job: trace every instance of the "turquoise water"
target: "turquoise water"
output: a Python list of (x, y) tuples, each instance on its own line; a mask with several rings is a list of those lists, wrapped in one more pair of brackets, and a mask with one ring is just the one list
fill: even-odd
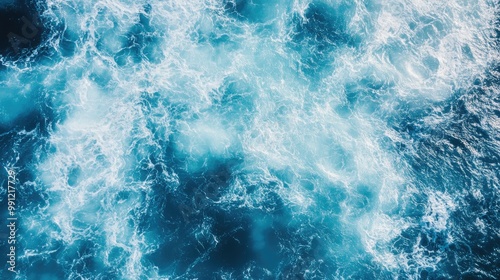
[[(0, 1), (0, 157), (2, 165), (1, 216), (7, 225), (7, 170), (16, 170), (17, 236), (16, 275), (3, 268), (0, 278), (35, 279), (494, 279), (500, 275), (500, 215), (500, 95), (499, 4), (493, 1), (385, 1), (237, 0), (95, 1), (49, 0), (42, 2)], [(0, 251), (4, 264), (8, 253), (8, 227), (0, 227)], [(17, 43), (10, 41), (9, 33), (19, 35)]]

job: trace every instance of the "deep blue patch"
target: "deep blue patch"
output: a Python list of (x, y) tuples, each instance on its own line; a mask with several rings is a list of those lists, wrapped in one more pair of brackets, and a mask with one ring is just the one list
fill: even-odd
[[(489, 70), (484, 80), (476, 80), (470, 90), (461, 90), (450, 99), (437, 104), (432, 108), (439, 108), (439, 112), (432, 109), (420, 110), (401, 110), (399, 122), (393, 123), (395, 129), (400, 132), (403, 138), (412, 141), (416, 154), (407, 149), (398, 149), (412, 167), (413, 175), (420, 189), (432, 188), (433, 192), (440, 191), (456, 198), (457, 208), (452, 212), (448, 221), (449, 228), (442, 232), (433, 231), (429, 225), (423, 222), (418, 226), (404, 231), (394, 244), (394, 250), (410, 253), (419, 236), (418, 246), (424, 249), (425, 256), (445, 255), (448, 257), (440, 261), (436, 270), (426, 270), (425, 274), (431, 279), (445, 275), (451, 276), (460, 275), (465, 278), (490, 279), (488, 276), (471, 272), (471, 268), (487, 272), (491, 275), (500, 275), (500, 254), (493, 249), (500, 241), (500, 237), (493, 233), (500, 223), (500, 218), (497, 214), (500, 207), (498, 193), (494, 191), (494, 177), (500, 178), (499, 166), (500, 158), (493, 144), (500, 139), (498, 131), (487, 129), (483, 123), (485, 118), (497, 114), (500, 107), (500, 100), (494, 91), (500, 81), (500, 77), (493, 71)], [(418, 221), (422, 219), (424, 201), (414, 194), (414, 200), (407, 210), (408, 216)], [(448, 120), (432, 127), (423, 121), (425, 117), (435, 114)], [(445, 237), (449, 233), (453, 238), (453, 243), (449, 244)], [(471, 147), (482, 154), (478, 157), (474, 156)], [(479, 199), (472, 192), (481, 193)], [(480, 226), (477, 222), (478, 218), (485, 226)]]
[(312, 2), (306, 10), (303, 16), (297, 13), (294, 14), (291, 19), (291, 40), (288, 45), (300, 55), (302, 64), (300, 68), (305, 74), (314, 75), (323, 70), (329, 68), (335, 59), (333, 52), (339, 48), (350, 47), (356, 47), (358, 43), (356, 39), (350, 35), (347, 26), (350, 19), (350, 15), (352, 7), (344, 4), (337, 7), (333, 7), (321, 2)]
[(18, 58), (24, 55), (30, 55), (33, 50), (39, 47), (43, 40), (44, 33), (46, 33), (46, 29), (40, 15), (44, 4), (33, 1), (25, 0), (16, 0), (13, 5), (1, 6), (0, 9), (0, 55), (12, 58), (13, 59)]

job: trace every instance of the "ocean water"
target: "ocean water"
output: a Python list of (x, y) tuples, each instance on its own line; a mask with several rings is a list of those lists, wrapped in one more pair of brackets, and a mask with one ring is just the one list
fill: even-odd
[[(2, 263), (0, 279), (489, 279), (500, 278), (500, 3), (492, 0), (363, 0), (165, 0), (161, 1), (99, 0), (1, 0), (0, 5), (0, 219), (0, 259)], [(9, 221), (15, 216), (15, 273), (9, 270)], [(15, 213), (8, 212), (9, 172), (15, 172)]]

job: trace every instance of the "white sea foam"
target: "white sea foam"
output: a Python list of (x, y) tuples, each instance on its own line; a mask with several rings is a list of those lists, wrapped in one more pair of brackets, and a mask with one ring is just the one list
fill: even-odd
[[(347, 194), (341, 203), (340, 220), (343, 226), (357, 232), (361, 245), (374, 260), (390, 270), (404, 269), (416, 273), (409, 261), (410, 257), (424, 267), (434, 267), (441, 257), (425, 255), (421, 246), (415, 245), (413, 257), (392, 251), (390, 246), (405, 229), (415, 225), (415, 221), (403, 215), (412, 179), (398, 155), (385, 149), (382, 143), (384, 137), (399, 142), (405, 141), (387, 125), (387, 120), (401, 103), (420, 108), (444, 100), (482, 74), (490, 61), (499, 55), (491, 50), (487, 31), (493, 22), (492, 4), (486, 1), (471, 3), (460, 1), (370, 1), (370, 9), (361, 1), (356, 1), (346, 30), (361, 36), (360, 47), (339, 47), (325, 73), (311, 78), (297, 72), (298, 54), (286, 46), (290, 39), (289, 21), (294, 12), (304, 17), (310, 1), (294, 1), (290, 5), (277, 1), (279, 8), (270, 7), (263, 17), (277, 31), (271, 35), (259, 31), (262, 23), (236, 19), (225, 13), (219, 1), (173, 1), (153, 2), (148, 16), (157, 41), (156, 60), (141, 54), (127, 54), (127, 41), (142, 34), (129, 34), (144, 11), (144, 3), (127, 1), (100, 1), (78, 2), (50, 0), (46, 16), (65, 24), (66, 30), (78, 35), (77, 52), (72, 56), (61, 58), (41, 82), (48, 88), (63, 83), (62, 90), (47, 93), (66, 118), (51, 133), (49, 142), (55, 149), (37, 168), (43, 187), (53, 197), (50, 207), (42, 214), (59, 228), (52, 236), (67, 246), (95, 235), (105, 238), (105, 250), (97, 259), (110, 264), (107, 257), (114, 248), (123, 248), (126, 268), (121, 277), (132, 279), (148, 273), (150, 277), (161, 277), (157, 269), (143, 262), (144, 255), (158, 248), (154, 234), (144, 234), (133, 221), (132, 211), (147, 211), (147, 194), (152, 194), (151, 181), (132, 179), (127, 175), (137, 164), (135, 156), (146, 160), (157, 139), (172, 141), (176, 155), (188, 159), (187, 172), (198, 172), (212, 160), (226, 160), (240, 155), (244, 160), (235, 172), (236, 176), (220, 203), (229, 208), (233, 205), (250, 209), (264, 209), (269, 190), (258, 186), (253, 194), (245, 191), (246, 184), (262, 186), (278, 181), (274, 190), (297, 218), (322, 211), (313, 197), (327, 195), (330, 188), (338, 188)], [(445, 233), (449, 227), (449, 214), (456, 208), (451, 198), (443, 193), (429, 194), (422, 220), (428, 229)], [(142, 94), (157, 95), (160, 101), (147, 112), (141, 105)], [(231, 112), (217, 101), (239, 95), (238, 91), (249, 98), (231, 104), (235, 109)], [(236, 86), (236, 92), (221, 92), (229, 78), (250, 86)], [(300, 180), (312, 175), (319, 177), (308, 190)], [(284, 184), (275, 172), (289, 170), (290, 183)], [(20, 108), (1, 118), (2, 124), (19, 116)], [(32, 222), (27, 228), (44, 232), (54, 230)], [(256, 230), (253, 237), (257, 247), (262, 246), (262, 232)], [(173, 184), (164, 188), (176, 188), (176, 175), (163, 171)], [(13, 90), (14, 73), (3, 85)], [(29, 245), (28, 254), (40, 255), (33, 243)], [(172, 116), (175, 106), (186, 108), (177, 116)], [(210, 41), (225, 35), (227, 42), (215, 43)], [(122, 51), (124, 59), (121, 65), (115, 58)], [(367, 79), (377, 90), (361, 85)], [(340, 1), (324, 1), (332, 6), (339, 6)], [(353, 94), (348, 88), (353, 85), (360, 87)], [(158, 129), (157, 134), (150, 129), (151, 125)], [(243, 122), (241, 112), (248, 112)], [(124, 191), (130, 195), (119, 198)], [(273, 21), (274, 13), (281, 14)]]

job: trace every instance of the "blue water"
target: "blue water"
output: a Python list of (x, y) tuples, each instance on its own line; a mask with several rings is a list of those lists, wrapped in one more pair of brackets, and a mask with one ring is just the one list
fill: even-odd
[(0, 160), (1, 166), (0, 217), (6, 226), (8, 170), (16, 170), (17, 235), (16, 275), (8, 270), (8, 227), (0, 226), (0, 279), (466, 279), (499, 279), (500, 269), (500, 4), (491, 0), (402, 1), (285, 0), (41, 1), (0, 0)]

